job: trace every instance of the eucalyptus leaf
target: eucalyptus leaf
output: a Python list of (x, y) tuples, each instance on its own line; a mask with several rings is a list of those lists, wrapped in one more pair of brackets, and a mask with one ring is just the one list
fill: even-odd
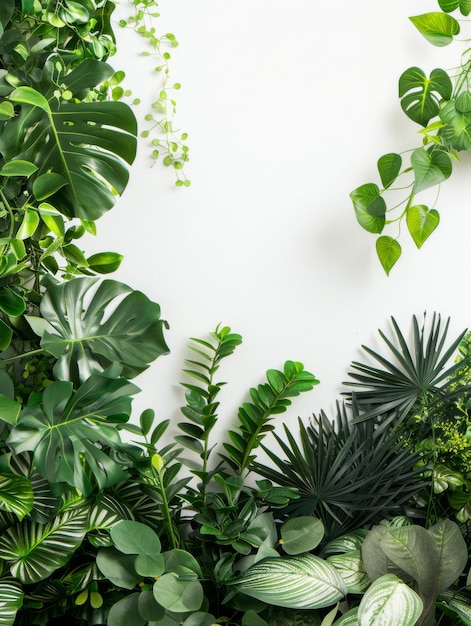
[(142, 523), (130, 520), (123, 520), (111, 528), (110, 534), (116, 548), (126, 554), (158, 555), (161, 551), (161, 544), (158, 535), (149, 527)]
[(308, 552), (316, 548), (323, 539), (325, 530), (322, 521), (311, 516), (299, 516), (289, 520), (282, 525), (280, 531), (283, 549), (287, 554), (292, 555), (300, 554), (304, 552)]
[(203, 589), (200, 582), (194, 579), (187, 580), (181, 579), (176, 575), (172, 573), (162, 575), (154, 584), (153, 589), (154, 596), (158, 603), (162, 605), (167, 610), (180, 613), (199, 610), (202, 606), (204, 595)]
[(114, 604), (112, 606), (108, 615), (107, 626), (134, 626), (145, 626), (148, 620), (141, 616), (139, 612), (139, 593), (134, 593), (120, 599)]

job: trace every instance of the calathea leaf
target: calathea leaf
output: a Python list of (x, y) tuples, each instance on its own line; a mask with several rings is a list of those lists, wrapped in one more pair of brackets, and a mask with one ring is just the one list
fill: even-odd
[(18, 587), (10, 583), (2, 582), (0, 585), (0, 605), (1, 609), (0, 616), (0, 626), (13, 626), (18, 610), (22, 607), (24, 594)]
[(106, 369), (110, 364), (117, 363), (122, 367), (122, 376), (132, 378), (147, 368), (149, 363), (159, 356), (168, 352), (163, 335), (164, 322), (160, 318), (160, 306), (150, 301), (143, 293), (133, 290), (125, 284), (111, 280), (101, 282), (96, 279), (78, 278), (48, 289), (41, 302), (40, 311), (43, 318), (27, 316), (28, 321), (35, 332), (42, 337), (40, 346), (58, 359), (53, 373), (61, 380), (82, 381), (87, 379), (92, 373)]
[(69, 507), (50, 522), (44, 525), (33, 522), (24, 521), (8, 528), (0, 538), (0, 558), (6, 561), (9, 565), (12, 576), (19, 579), (23, 584), (31, 584), (46, 578), (67, 562), (84, 538), (87, 526), (88, 509), (82, 505)]
[(105, 442), (114, 447), (120, 446), (119, 435), (114, 425), (128, 419), (131, 408), (131, 395), (137, 391), (136, 387), (122, 378), (111, 378), (99, 374), (91, 376), (75, 393), (72, 383), (63, 381), (51, 383), (44, 392), (41, 404), (25, 408), (19, 417), (17, 425), (12, 429), (8, 441), (16, 453), (29, 450), (34, 452), (34, 461), (39, 473), (48, 479), (51, 483), (64, 482), (78, 488), (86, 495), (91, 491), (92, 485), (87, 473), (91, 472), (100, 488), (115, 484), (126, 477), (121, 467), (107, 455), (98, 442)]
[(96, 220), (114, 205), (116, 194), (124, 192), (128, 179), (128, 165), (134, 161), (136, 150), (136, 120), (130, 108), (122, 102), (105, 101), (99, 102), (68, 102), (54, 98), (50, 102), (40, 93), (29, 87), (19, 87), (10, 94), (10, 100), (21, 106), (21, 110), (15, 118), (5, 123), (4, 139), (0, 141), (2, 153), (7, 162), (17, 157), (35, 164), (39, 170), (29, 179), (32, 183), (36, 177), (50, 175), (62, 177), (66, 183), (53, 195), (52, 204), (68, 217), (76, 217), (92, 221)]
[(33, 506), (33, 492), (30, 480), (26, 477), (13, 474), (0, 474), (0, 509), (14, 513), (21, 521), (31, 510)]
[(414, 626), (422, 613), (423, 605), (421, 598), (403, 582), (393, 574), (387, 574), (376, 580), (366, 592), (360, 603), (358, 611), (358, 624), (365, 625), (380, 624), (384, 626)]
[(411, 67), (402, 74), (399, 80), (399, 96), (401, 99), (401, 107), (408, 117), (417, 123), (425, 127), (432, 118), (438, 115), (441, 100), (447, 100), (451, 98), (452, 92), (452, 83), (447, 73), (441, 69), (434, 69), (431, 73), (429, 79), (419, 67)]

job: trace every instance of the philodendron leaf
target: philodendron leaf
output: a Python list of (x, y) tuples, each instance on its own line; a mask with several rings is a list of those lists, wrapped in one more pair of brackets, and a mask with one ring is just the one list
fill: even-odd
[(414, 626), (422, 613), (423, 605), (421, 597), (393, 574), (387, 574), (376, 580), (366, 592), (361, 601), (358, 610), (358, 626)]
[(163, 336), (164, 323), (160, 318), (160, 306), (152, 302), (142, 293), (122, 283), (108, 279), (101, 282), (97, 279), (77, 278), (49, 288), (42, 299), (40, 309), (42, 318), (27, 316), (28, 321), (35, 332), (42, 337), (40, 346), (58, 359), (54, 371), (59, 380), (85, 381), (92, 373), (106, 369), (110, 364), (117, 363), (122, 367), (122, 376), (132, 378), (147, 368), (150, 362), (169, 351)]
[[(121, 194), (126, 187), (129, 174), (127, 166), (133, 162), (136, 152), (136, 120), (130, 107), (121, 102), (108, 101), (90, 102), (59, 101), (53, 98), (50, 104), (44, 96), (30, 87), (19, 87), (10, 94), (10, 100), (22, 106), (17, 118), (8, 122), (10, 137), (9, 146), (0, 141), (4, 158), (8, 161), (20, 153), (22, 158), (35, 164), (38, 169), (34, 176), (41, 176), (51, 173), (62, 177), (66, 182), (53, 195), (53, 205), (68, 217), (79, 217), (86, 220), (95, 221), (115, 204), (116, 194)], [(45, 197), (43, 188), (39, 188), (40, 199)], [(67, 76), (63, 81), (67, 87)]]
[(450, 158), (444, 150), (440, 149), (435, 149), (427, 150), (424, 148), (418, 148), (411, 153), (411, 163), (414, 173), (415, 180), (414, 189), (415, 193), (444, 182), (452, 174), (452, 166)]
[(425, 127), (431, 119), (438, 115), (441, 101), (451, 99), (453, 86), (451, 80), (446, 72), (439, 68), (432, 71), (429, 78), (419, 67), (412, 67), (403, 72), (399, 80), (399, 96), (401, 99), (401, 106), (406, 115), (415, 122)]
[(380, 236), (376, 242), (376, 249), (378, 257), (387, 275), (389, 275), (390, 271), (401, 256), (402, 250), (398, 241), (389, 236)]
[(437, 227), (440, 219), (438, 211), (434, 209), (429, 209), (424, 205), (416, 205), (407, 209), (406, 214), (406, 220), (408, 229), (416, 245), (419, 249)]
[(461, 473), (450, 469), (446, 466), (441, 464), (436, 464), (433, 469), (433, 485), (434, 493), (437, 494), (441, 493), (449, 488), (454, 490), (464, 484), (464, 478)]
[(19, 579), (23, 584), (33, 584), (48, 577), (67, 562), (81, 543), (85, 535), (87, 527), (88, 509), (82, 506), (75, 506), (67, 509), (49, 523), (44, 525), (28, 521), (24, 521), (10, 527), (3, 532), (0, 538), (0, 558), (7, 562), (12, 576)]
[(389, 153), (381, 156), (378, 160), (377, 165), (383, 187), (386, 189), (394, 182), (399, 174), (402, 164), (402, 157), (396, 153)]
[(8, 287), (4, 287), (0, 289), (0, 310), (1, 310), (11, 317), (17, 317), (23, 314), (26, 308), (25, 300), (17, 293), (12, 289)]
[(462, 15), (466, 16), (471, 13), (471, 0), (438, 0), (438, 3), (442, 11), (449, 13), (459, 8)]
[(13, 584), (6, 582), (0, 582), (0, 626), (13, 626), (18, 610), (22, 607), (24, 594), (22, 590)]
[(448, 45), (453, 41), (453, 37), (460, 33), (460, 26), (458, 21), (450, 15), (440, 12), (431, 12), (429, 13), (413, 16), (409, 18), (414, 25), (427, 40), (434, 45), (440, 47)]
[(350, 193), (350, 197), (353, 203), (355, 213), (357, 220), (362, 227), (369, 232), (374, 233), (381, 233), (384, 227), (385, 223), (386, 204), (377, 185), (373, 183), (367, 183), (357, 188)]
[(54, 382), (45, 389), (41, 404), (25, 408), (19, 417), (17, 424), (10, 433), (8, 441), (15, 452), (34, 451), (34, 458), (38, 472), (52, 483), (64, 482), (78, 488), (86, 495), (92, 491), (91, 474), (101, 488), (115, 484), (127, 476), (121, 466), (104, 452), (95, 442), (107, 442), (114, 448), (121, 444), (115, 425), (129, 418), (131, 407), (131, 395), (138, 390), (135, 386), (122, 378), (112, 378), (102, 375), (93, 375), (75, 392), (71, 382)]
[(325, 530), (322, 521), (311, 516), (299, 516), (289, 520), (282, 525), (280, 531), (282, 548), (288, 555), (295, 555), (310, 551), (317, 547), (323, 538)]
[(288, 608), (305, 609), (314, 609), (331, 606), (344, 597), (347, 592), (345, 583), (334, 567), (322, 559), (312, 554), (308, 554), (300, 556), (266, 559), (257, 563), (251, 567), (238, 579), (233, 583), (240, 592), (267, 603)]

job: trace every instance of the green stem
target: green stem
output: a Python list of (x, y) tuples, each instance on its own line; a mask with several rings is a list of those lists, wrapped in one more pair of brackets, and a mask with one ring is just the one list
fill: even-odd
[(178, 548), (180, 543), (177, 538), (175, 533), (165, 489), (163, 483), (163, 478), (164, 468), (160, 471), (152, 465), (154, 475), (156, 478), (155, 482), (162, 498), (163, 506), (162, 504), (161, 510), (164, 520), (164, 525), (166, 528), (169, 541), (172, 549)]
[(22, 354), (7, 358), (1, 359), (1, 362), (4, 363), (19, 360), (27, 357), (32, 355), (44, 353), (45, 351), (42, 349), (36, 349), (31, 351), (23, 353)]

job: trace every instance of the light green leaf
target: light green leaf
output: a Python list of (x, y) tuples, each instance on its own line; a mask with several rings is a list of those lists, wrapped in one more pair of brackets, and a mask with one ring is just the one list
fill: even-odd
[(434, 590), (435, 596), (450, 587), (455, 580), (461, 575), (467, 563), (468, 557), (467, 545), (459, 527), (456, 523), (448, 519), (439, 522), (432, 526), (428, 531), (434, 539), (439, 552), (439, 566), (435, 572), (436, 586)]
[(376, 249), (378, 257), (387, 275), (389, 275), (390, 271), (400, 257), (402, 252), (401, 246), (398, 241), (389, 236), (380, 236), (376, 242)]
[(389, 153), (379, 157), (377, 165), (383, 187), (386, 189), (395, 181), (399, 174), (402, 164), (402, 157), (396, 153)]
[(31, 482), (27, 477), (13, 474), (0, 474), (0, 509), (14, 513), (20, 521), (32, 510), (34, 498)]
[(100, 274), (107, 274), (116, 271), (119, 267), (123, 259), (123, 255), (113, 252), (101, 252), (93, 255), (87, 258), (87, 261), (89, 269)]
[(417, 593), (392, 574), (387, 574), (376, 580), (366, 592), (360, 603), (358, 611), (358, 626), (414, 626), (422, 613), (423, 603)]
[(358, 615), (358, 607), (354, 607), (348, 611), (337, 620), (332, 626), (359, 626)]
[(39, 169), (35, 164), (24, 160), (16, 159), (7, 162), (0, 170), (0, 175), (8, 177), (16, 176), (25, 177), (29, 177)]
[(423, 36), (432, 44), (440, 47), (448, 45), (453, 41), (453, 37), (460, 33), (460, 26), (458, 21), (449, 15), (441, 12), (431, 12), (415, 16), (409, 18)]
[(353, 203), (355, 213), (357, 220), (362, 227), (369, 232), (374, 233), (381, 233), (385, 224), (386, 204), (377, 185), (373, 183), (367, 183), (357, 188), (350, 193), (350, 197)]
[(457, 98), (456, 100), (451, 100), (445, 103), (440, 110), (440, 119), (444, 122), (445, 126), (441, 131), (441, 137), (445, 145), (449, 145), (456, 150), (471, 150), (471, 112), (460, 110), (460, 103), (462, 108), (466, 108), (464, 101)]
[(422, 245), (437, 227), (440, 219), (438, 211), (434, 209), (429, 210), (425, 205), (416, 205), (407, 209), (406, 214), (406, 221), (408, 229), (416, 245), (419, 249)]
[(242, 576), (233, 583), (240, 592), (267, 603), (288, 608), (307, 609), (314, 609), (330, 606), (343, 598), (347, 592), (345, 584), (335, 568), (325, 561), (314, 555), (308, 554), (303, 556), (287, 557), (281, 557), (274, 559), (266, 559), (249, 568)]
[(447, 13), (451, 12), (455, 10), (459, 7), (462, 15), (466, 16), (471, 13), (471, 0), (438, 0), (438, 3), (442, 11)]
[(464, 479), (462, 474), (456, 471), (450, 469), (444, 465), (440, 464), (434, 466), (433, 471), (433, 481), (434, 493), (441, 493), (449, 488), (454, 489), (463, 485), (464, 483)]
[(29, 238), (35, 233), (40, 221), (37, 211), (30, 209), (25, 209), (24, 216), (22, 222), (18, 230), (16, 235), (17, 239), (23, 240)]
[(427, 150), (424, 148), (418, 148), (411, 153), (411, 163), (414, 173), (415, 180), (414, 189), (415, 193), (439, 184), (446, 180), (451, 175), (452, 169), (451, 159), (443, 149), (433, 149)]
[(41, 109), (45, 111), (49, 111), (50, 109), (49, 105), (45, 97), (40, 93), (32, 88), (27, 86), (23, 86), (16, 89), (10, 94), (9, 99), (14, 102), (28, 104)]
[(8, 101), (4, 101), (0, 103), (0, 121), (4, 121), (14, 116), (14, 109), (12, 104)]
[(322, 521), (311, 516), (300, 516), (290, 519), (281, 526), (280, 533), (282, 541), (282, 547), (285, 552), (290, 555), (300, 554), (304, 552), (308, 552), (316, 548), (323, 539), (325, 530)]

